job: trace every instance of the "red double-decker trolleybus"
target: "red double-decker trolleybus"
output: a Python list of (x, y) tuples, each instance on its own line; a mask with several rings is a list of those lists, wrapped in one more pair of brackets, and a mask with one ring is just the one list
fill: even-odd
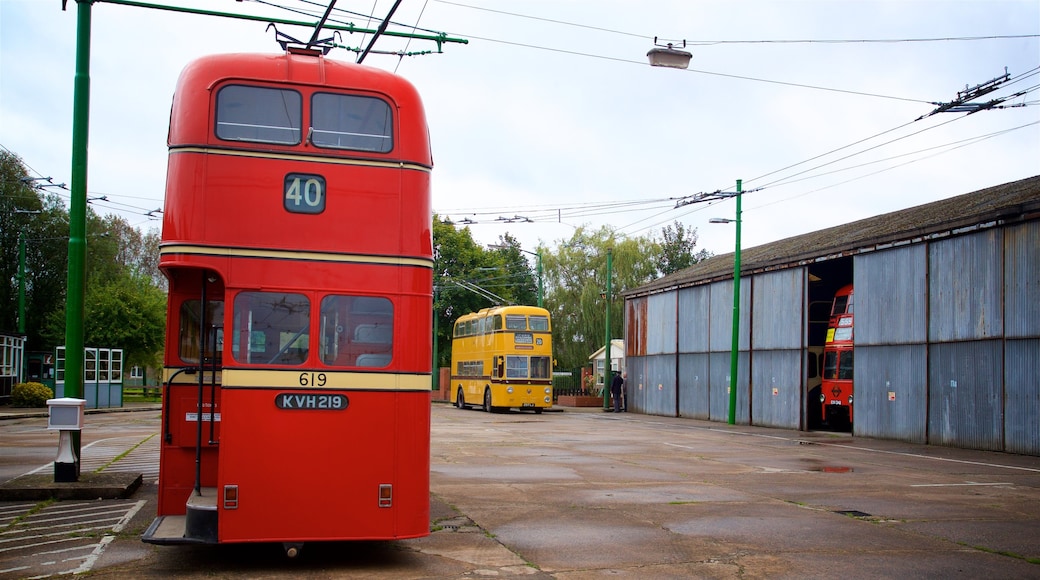
[(847, 285), (837, 291), (833, 300), (824, 349), (823, 375), (821, 385), (822, 419), (832, 426), (851, 426), (853, 419), (854, 322), (854, 294), (852, 285)]
[(412, 538), (429, 534), (429, 465), (432, 322), (431, 155), (424, 109), (413, 85), (385, 71), (328, 59), (319, 51), (290, 49), (284, 53), (205, 56), (186, 66), (173, 98), (160, 267), (169, 281), (158, 513), (142, 540), (159, 544), (255, 542), (281, 542), (291, 557), (307, 541)]

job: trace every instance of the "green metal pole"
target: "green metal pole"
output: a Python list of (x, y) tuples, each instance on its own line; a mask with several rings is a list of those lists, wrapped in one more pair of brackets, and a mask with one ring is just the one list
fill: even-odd
[(434, 288), (433, 295), (433, 342), (432, 375), (432, 391), (440, 391), (439, 377), (438, 354), (438, 324), (437, 301), (437, 290)]
[[(81, 398), (83, 393), (84, 337), (83, 319), (85, 286), (87, 162), (88, 142), (90, 79), (89, 74), (90, 52), (91, 14), (92, 0), (77, 0), (77, 43), (74, 97), (70, 218), (66, 304), (66, 354), (65, 397)], [(80, 432), (72, 431), (73, 450), (76, 458), (76, 472), (78, 477), (80, 450)]]
[(18, 334), (25, 335), (25, 273), (25, 263), (26, 259), (25, 254), (25, 242), (24, 231), (19, 231), (19, 258), (17, 278), (18, 282)]
[(543, 307), (543, 292), (544, 294), (543, 280), (542, 257), (540, 252), (536, 253), (537, 259), (538, 292), (538, 307)]
[(25, 315), (25, 242), (24, 231), (19, 231), (19, 258), (17, 278), (18, 282), (18, 323), (17, 321), (18, 333), (23, 337), (21, 361), (20, 367), (18, 370), (18, 381), (23, 383), (26, 379), (27, 359), (27, 351), (25, 347), (27, 342), (25, 335), (26, 331)]
[(740, 317), (739, 313), (740, 299), (741, 246), (741, 202), (742, 180), (736, 180), (736, 205), (735, 236), (736, 240), (735, 249), (733, 294), (734, 298), (733, 309), (733, 319), (731, 357), (728, 423), (732, 425), (736, 422), (737, 388)]
[(604, 371), (603, 400), (603, 410), (609, 409), (609, 402), (611, 378), (611, 369), (610, 365), (611, 357), (611, 338), (610, 321), (611, 305), (612, 283), (612, 248), (608, 247), (606, 259), (606, 304), (605, 327)]

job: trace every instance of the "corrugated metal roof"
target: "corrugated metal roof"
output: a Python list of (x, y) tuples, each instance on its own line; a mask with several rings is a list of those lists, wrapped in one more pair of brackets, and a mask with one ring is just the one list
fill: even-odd
[[(784, 269), (819, 261), (911, 243), (973, 229), (1040, 218), (1040, 175), (895, 212), (889, 213), (741, 250), (741, 276), (763, 271)], [(713, 257), (624, 293), (626, 297), (651, 294), (733, 277), (733, 252)]]

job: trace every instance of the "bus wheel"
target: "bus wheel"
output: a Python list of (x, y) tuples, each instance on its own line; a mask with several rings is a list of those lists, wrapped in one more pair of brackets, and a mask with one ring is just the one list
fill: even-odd
[(455, 404), (458, 409), (466, 409), (468, 405), (466, 405), (462, 388), (460, 387), (457, 392)]
[(491, 404), (491, 394), (490, 389), (486, 389), (484, 393), (483, 406), (484, 411), (489, 413), (493, 411)]
[(534, 409), (535, 414), (542, 414), (543, 410), (542, 408), (538, 407)]

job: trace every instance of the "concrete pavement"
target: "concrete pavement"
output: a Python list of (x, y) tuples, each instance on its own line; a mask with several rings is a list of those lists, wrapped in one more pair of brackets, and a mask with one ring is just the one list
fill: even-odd
[[(95, 578), (300, 577), (458, 578), (523, 576), (580, 580), (605, 577), (676, 578), (896, 578), (1040, 578), (1040, 458), (858, 438), (847, 434), (809, 433), (644, 415), (603, 413), (600, 409), (567, 409), (541, 415), (460, 410), (438, 403), (433, 406), (431, 445), (431, 536), (391, 543), (308, 545), (299, 559), (287, 566), (276, 546), (242, 546), (187, 549), (143, 546), (136, 538), (155, 510), (145, 506), (90, 570)], [(154, 486), (145, 484), (133, 497), (154, 501)]]

